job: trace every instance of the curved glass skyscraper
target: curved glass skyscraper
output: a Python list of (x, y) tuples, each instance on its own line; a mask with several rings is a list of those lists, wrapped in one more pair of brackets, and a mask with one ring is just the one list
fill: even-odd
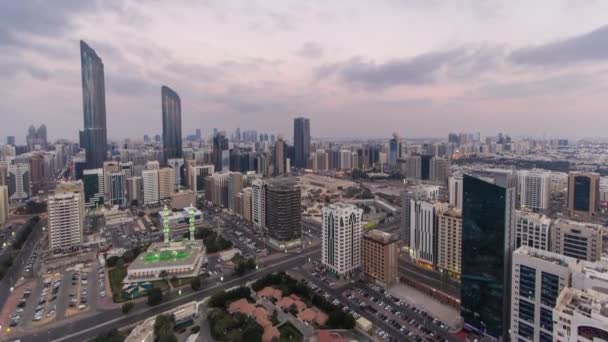
[(106, 117), (105, 94), (104, 67), (103, 63), (101, 59), (92, 48), (87, 45), (84, 41), (80, 41), (83, 100), (84, 130), (80, 132), (80, 146), (86, 150), (86, 159), (87, 169), (101, 168), (107, 157), (107, 138)]
[(163, 136), (163, 156), (164, 164), (166, 165), (168, 159), (177, 158), (182, 158), (182, 137), (181, 114), (181, 101), (177, 93), (168, 87), (163, 85), (161, 91), (162, 99), (162, 114)]

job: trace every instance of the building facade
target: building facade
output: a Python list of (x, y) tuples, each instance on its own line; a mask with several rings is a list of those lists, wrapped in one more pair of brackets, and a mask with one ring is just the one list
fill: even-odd
[(599, 198), (600, 176), (598, 173), (578, 172), (573, 171), (568, 174), (568, 206), (570, 214), (574, 216), (588, 217), (593, 215), (599, 210)]
[(182, 158), (182, 133), (181, 110), (181, 102), (180, 98), (176, 92), (167, 86), (162, 86), (161, 90), (162, 102), (162, 114), (163, 136), (163, 155), (164, 165), (167, 165), (167, 160), (174, 158)]
[(159, 183), (158, 170), (153, 169), (151, 170), (142, 170), (143, 202), (145, 205), (156, 204), (160, 201), (159, 192)]
[(327, 269), (335, 275), (341, 278), (349, 278), (355, 274), (361, 267), (361, 261), (362, 249), (361, 245), (363, 232), (362, 219), (363, 210), (358, 208), (354, 205), (339, 203), (326, 205), (322, 211), (323, 222), (322, 225), (322, 262)]
[(110, 206), (126, 206), (126, 178), (123, 172), (115, 172), (110, 174), (109, 179), (109, 199), (107, 203)]
[(438, 230), (437, 267), (442, 272), (446, 272), (454, 277), (459, 278), (461, 273), (462, 232), (462, 211), (456, 208), (444, 208), (438, 212)]
[(525, 210), (515, 210), (515, 247), (526, 246), (548, 251), (550, 243), (550, 237), (551, 219), (545, 215)]
[(551, 237), (551, 250), (556, 253), (579, 259), (590, 261), (597, 261), (601, 259), (603, 242), (604, 227), (598, 224), (580, 222), (564, 219), (556, 219), (553, 224)]
[(463, 178), (462, 174), (458, 174), (450, 177), (448, 182), (449, 194), (449, 204), (452, 206), (462, 210), (463, 185)]
[(409, 249), (410, 257), (419, 265), (432, 270), (436, 267), (438, 252), (438, 212), (444, 207), (439, 203), (435, 203), (423, 200), (418, 200), (412, 199), (410, 206), (410, 242)]
[(169, 167), (165, 167), (158, 170), (159, 190), (159, 199), (165, 199), (170, 198), (173, 193), (175, 188), (174, 185), (175, 182), (174, 169)]
[(362, 254), (362, 269), (365, 275), (380, 285), (387, 287), (398, 281), (398, 245), (397, 247), (398, 236), (377, 230), (373, 230), (363, 235), (362, 244), (363, 253)]
[(10, 200), (15, 201), (20, 201), (25, 200), (29, 198), (31, 194), (30, 187), (30, 168), (29, 164), (19, 163), (15, 164), (10, 164), (8, 168), (9, 179), (8, 183), (9, 189), (9, 196)]
[(49, 238), (49, 247), (53, 253), (68, 251), (71, 249), (78, 249), (82, 245), (83, 239), (83, 223), (80, 211), (80, 204), (81, 196), (77, 194), (64, 193), (50, 196), (47, 202), (48, 210)]
[(533, 171), (526, 170), (518, 172), (518, 186), (520, 198), (520, 208), (530, 210), (536, 212), (541, 212), (547, 209), (549, 204), (551, 180), (551, 172), (532, 170)]
[(102, 168), (98, 168), (96, 169), (84, 170), (82, 179), (84, 188), (85, 196), (85, 206), (87, 209), (91, 209), (103, 206), (104, 202), (104, 177)]
[(259, 179), (255, 179), (252, 183), (251, 189), (252, 189), (252, 209), (251, 215), (253, 224), (257, 227), (265, 228), (266, 222), (266, 196), (267, 184), (265, 180)]
[(142, 177), (135, 176), (127, 178), (127, 200), (129, 205), (136, 202), (139, 204), (142, 204), (144, 199), (143, 196), (143, 181)]
[(294, 166), (301, 169), (306, 168), (307, 163), (310, 153), (310, 119), (302, 117), (294, 118), (294, 153)]
[(9, 212), (9, 194), (8, 187), (4, 185), (0, 185), (0, 227), (4, 226), (8, 220)]
[(294, 244), (299, 244), (301, 236), (301, 190), (295, 179), (291, 178), (282, 178), (269, 180), (266, 192), (266, 229), (270, 242), (278, 246), (288, 246)]

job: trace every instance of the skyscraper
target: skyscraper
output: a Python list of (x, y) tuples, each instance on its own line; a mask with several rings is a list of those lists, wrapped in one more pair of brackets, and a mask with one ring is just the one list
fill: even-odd
[(269, 181), (266, 193), (266, 226), (271, 243), (281, 246), (300, 239), (301, 235), (301, 190), (296, 180), (289, 178), (282, 178)]
[(336, 276), (341, 277), (351, 277), (361, 266), (361, 258), (362, 250), (361, 246), (363, 230), (361, 218), (364, 210), (358, 208), (354, 205), (336, 203), (324, 207), (322, 211), (323, 222), (322, 229), (322, 261), (325, 267)]
[(294, 143), (295, 155), (294, 166), (297, 168), (306, 168), (307, 161), (310, 153), (310, 120), (307, 118), (299, 117), (294, 119)]
[(514, 248), (513, 224), (515, 193), (515, 178), (511, 173), (488, 172), (474, 176), (465, 174), (463, 180), (462, 240), (461, 283), (461, 314), (466, 325), (505, 341), (509, 340), (508, 329), (510, 310), (510, 292), (511, 254)]
[(93, 49), (88, 46), (84, 41), (80, 41), (81, 66), (83, 97), (84, 129), (81, 133), (81, 145), (86, 151), (86, 157), (87, 169), (101, 168), (107, 157), (107, 137), (105, 96), (104, 67), (102, 60)]
[(213, 136), (213, 152), (215, 171), (219, 172), (223, 170), (223, 168), (228, 168), (230, 165), (225, 165), (224, 156), (224, 150), (228, 153), (229, 149), (229, 141), (224, 132), (220, 132)]
[(252, 183), (252, 206), (251, 211), (252, 221), (255, 226), (263, 228), (266, 224), (266, 194), (267, 184), (265, 180), (259, 179), (255, 179)]
[(9, 204), (8, 187), (4, 185), (0, 185), (0, 227), (1, 227), (7, 222), (9, 213)]
[(163, 136), (163, 160), (165, 165), (167, 165), (167, 160), (173, 158), (182, 158), (182, 134), (181, 111), (181, 101), (177, 93), (167, 86), (162, 86), (161, 90), (162, 102), (162, 114)]
[(146, 170), (142, 171), (143, 195), (143, 203), (147, 205), (148, 204), (155, 204), (159, 202), (159, 187), (158, 170), (154, 169), (152, 170)]
[(109, 197), (107, 202), (109, 206), (126, 206), (126, 178), (123, 172), (114, 172), (109, 175)]
[(280, 135), (275, 144), (274, 153), (274, 175), (283, 175), (286, 171), (285, 163), (286, 159), (286, 145), (282, 137)]
[(401, 143), (396, 133), (395, 134), (394, 132), (392, 140), (391, 138), (389, 142), (389, 147), (388, 162), (389, 166), (396, 166), (398, 157), (399, 158), (401, 158)]

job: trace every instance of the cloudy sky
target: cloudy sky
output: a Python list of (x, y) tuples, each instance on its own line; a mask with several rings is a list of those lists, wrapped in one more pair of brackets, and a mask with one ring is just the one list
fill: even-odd
[(608, 135), (608, 1), (596, 0), (340, 0), (336, 1), (244, 0), (144, 0), (25, 0), (0, 2), (0, 138), (13, 134), (23, 143), (28, 125), (46, 123), (51, 138), (65, 137), (75, 139), (83, 124), (79, 47), (80, 38), (93, 47), (104, 61), (109, 138), (140, 137), (144, 134), (161, 132), (160, 86), (166, 84), (181, 94), (184, 135), (201, 127), (206, 134), (215, 127), (231, 131), (237, 127), (282, 133), (291, 140), (293, 116), (309, 116), (313, 137), (381, 137), (396, 132), (404, 137), (443, 136), (450, 131), (478, 131), (487, 136), (502, 131), (517, 135), (585, 137)]

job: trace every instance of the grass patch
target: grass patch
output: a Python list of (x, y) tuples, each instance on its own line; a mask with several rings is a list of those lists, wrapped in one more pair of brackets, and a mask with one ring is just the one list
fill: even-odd
[(126, 266), (118, 266), (108, 271), (112, 293), (112, 297), (116, 303), (122, 302), (125, 300), (122, 295), (122, 288), (123, 284), (122, 282), (124, 278), (125, 278), (127, 274), (127, 270)]
[(289, 322), (284, 323), (286, 324), (281, 325), (278, 329), (280, 333), (279, 342), (300, 342), (304, 339), (302, 333)]

